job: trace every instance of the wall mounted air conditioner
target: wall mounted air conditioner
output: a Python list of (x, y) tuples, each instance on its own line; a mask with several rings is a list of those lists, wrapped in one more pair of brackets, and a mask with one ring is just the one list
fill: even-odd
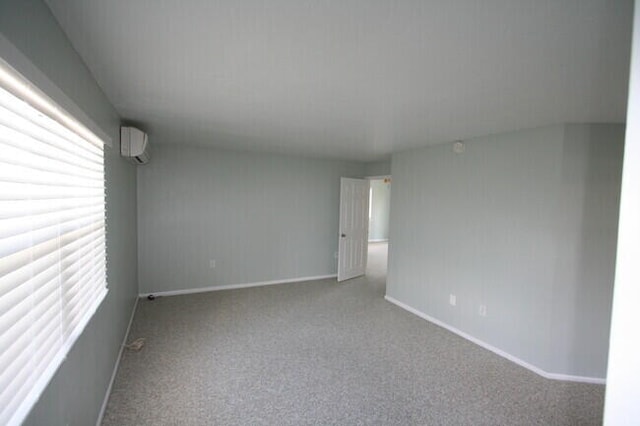
[(148, 138), (147, 134), (136, 128), (123, 126), (121, 129), (121, 155), (136, 164), (144, 164), (148, 163), (150, 159), (150, 155), (148, 147)]

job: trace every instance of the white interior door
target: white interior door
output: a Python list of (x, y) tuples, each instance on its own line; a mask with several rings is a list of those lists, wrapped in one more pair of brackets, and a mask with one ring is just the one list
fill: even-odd
[(368, 236), (369, 181), (362, 179), (341, 178), (340, 206), (339, 246), (338, 269), (338, 282), (366, 274), (365, 273), (367, 262)]

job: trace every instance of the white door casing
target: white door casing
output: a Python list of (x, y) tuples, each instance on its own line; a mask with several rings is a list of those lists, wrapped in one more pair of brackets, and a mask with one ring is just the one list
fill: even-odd
[(368, 233), (369, 186), (369, 181), (364, 179), (341, 178), (340, 193), (339, 247), (338, 266), (338, 281), (342, 281), (359, 276), (364, 275), (367, 263)]

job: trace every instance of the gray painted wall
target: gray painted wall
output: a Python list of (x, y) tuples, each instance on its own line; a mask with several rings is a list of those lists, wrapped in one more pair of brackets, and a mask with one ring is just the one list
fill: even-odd
[(388, 239), (389, 229), (390, 195), (391, 183), (385, 183), (383, 179), (375, 179), (370, 181), (371, 193), (371, 217), (369, 221), (369, 240), (384, 240)]
[(370, 162), (366, 163), (364, 172), (365, 176), (386, 176), (391, 174), (391, 160), (381, 160), (383, 161)]
[[(139, 244), (139, 276), (141, 293), (169, 291), (336, 274), (337, 260), (333, 257), (338, 245), (339, 195), (340, 177), (362, 176), (363, 163), (298, 158), (258, 153), (248, 153), (216, 149), (170, 145), (154, 145), (150, 164), (138, 168)], [(210, 267), (211, 259), (215, 260), (215, 268)]]
[[(39, 0), (1, 0), (0, 5), (0, 32), (4, 40), (10, 42), (75, 103), (105, 132), (113, 138), (114, 146), (105, 150), (107, 221), (107, 264), (109, 293), (26, 420), (25, 425), (95, 425), (110, 380), (137, 294), (136, 233), (136, 182), (135, 167), (120, 159), (117, 151), (119, 118), (68, 41), (46, 5)], [(24, 64), (11, 64), (37, 84), (37, 75)], [(0, 51), (0, 56), (8, 59), (9, 51)]]
[[(469, 140), (464, 155), (453, 154), (451, 143), (394, 154), (392, 159), (393, 181), (391, 220), (391, 245), (387, 294), (397, 300), (550, 373), (605, 378), (614, 269), (624, 125), (559, 125)], [(449, 294), (457, 295), (457, 306), (449, 305)], [(486, 318), (478, 315), (481, 303), (487, 307)]]

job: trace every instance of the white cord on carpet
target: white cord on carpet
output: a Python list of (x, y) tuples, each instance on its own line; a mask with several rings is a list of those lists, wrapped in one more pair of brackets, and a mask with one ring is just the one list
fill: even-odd
[(143, 347), (145, 343), (145, 338), (138, 338), (132, 342), (124, 345), (125, 348), (134, 351), (140, 351)]

